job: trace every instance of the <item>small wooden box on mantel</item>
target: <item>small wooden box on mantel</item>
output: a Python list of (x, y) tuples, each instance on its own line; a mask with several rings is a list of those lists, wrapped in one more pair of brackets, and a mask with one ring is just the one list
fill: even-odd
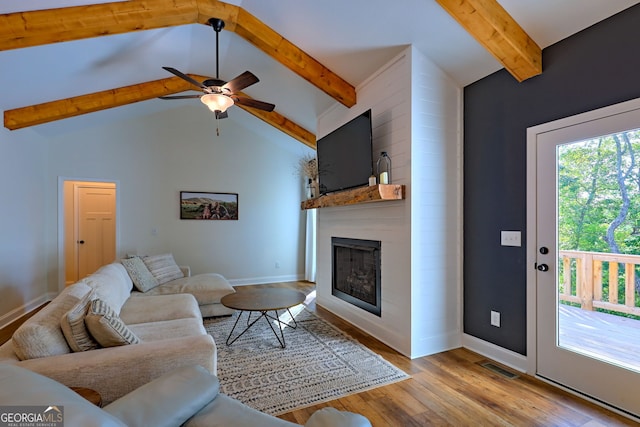
[(321, 196), (317, 198), (309, 199), (301, 202), (301, 209), (304, 210), (318, 208), (366, 203), (399, 200), (405, 199), (405, 186), (393, 184), (376, 184), (378, 185), (361, 187), (338, 192)]

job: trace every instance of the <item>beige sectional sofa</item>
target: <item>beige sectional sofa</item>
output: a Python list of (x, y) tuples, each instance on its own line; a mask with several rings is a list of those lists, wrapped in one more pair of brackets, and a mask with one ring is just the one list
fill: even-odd
[[(199, 305), (194, 295), (182, 293), (163, 295), (132, 294), (133, 285), (131, 277), (121, 263), (115, 262), (100, 268), (97, 272), (66, 288), (55, 298), (20, 327), (9, 341), (0, 347), (0, 363), (14, 364), (49, 377), (68, 386), (85, 387), (97, 390), (101, 395), (105, 405), (169, 371), (182, 366), (199, 365), (216, 375), (216, 346), (211, 336), (205, 331)], [(105, 331), (87, 331), (90, 317), (98, 320), (90, 324)], [(103, 332), (111, 339), (126, 341), (108, 347), (102, 344), (113, 345), (111, 341), (104, 339)], [(85, 312), (86, 319), (76, 319)], [(138, 343), (126, 344), (127, 340)]]

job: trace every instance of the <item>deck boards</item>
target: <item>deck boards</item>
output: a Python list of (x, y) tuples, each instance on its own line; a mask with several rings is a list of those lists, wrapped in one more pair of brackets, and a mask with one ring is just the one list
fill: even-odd
[(560, 304), (559, 309), (559, 342), (560, 346), (603, 360), (640, 372), (640, 321), (628, 318), (600, 312), (583, 310), (579, 308)]

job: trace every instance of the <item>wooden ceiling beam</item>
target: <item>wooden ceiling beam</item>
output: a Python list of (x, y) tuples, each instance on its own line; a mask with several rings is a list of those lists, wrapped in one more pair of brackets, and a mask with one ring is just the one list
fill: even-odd
[(120, 2), (13, 13), (0, 15), (0, 50), (8, 50), (117, 34), (197, 23), (198, 12), (196, 0), (130, 0)]
[[(184, 80), (177, 77), (172, 77), (163, 79), (74, 97), (10, 110), (4, 111), (4, 124), (7, 129), (14, 130), (99, 111), (115, 107), (122, 106), (167, 95), (178, 93), (194, 89), (194, 87)], [(315, 149), (315, 135), (277, 112), (268, 112), (237, 105), (246, 111), (306, 145)], [(200, 81), (207, 80), (207, 76), (189, 75), (195, 79)], [(241, 95), (249, 98), (247, 94)]]
[(489, 52), (520, 82), (542, 73), (542, 54), (541, 49), (535, 42), (496, 0), (436, 0), (453, 18)]
[(163, 79), (73, 97), (4, 111), (4, 126), (10, 130), (14, 130), (68, 118), (130, 104), (192, 89), (189, 83), (177, 77)]

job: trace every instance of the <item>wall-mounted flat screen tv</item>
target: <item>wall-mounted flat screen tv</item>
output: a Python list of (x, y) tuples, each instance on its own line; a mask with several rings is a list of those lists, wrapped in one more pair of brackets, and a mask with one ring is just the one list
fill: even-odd
[(368, 180), (373, 171), (372, 146), (372, 132), (371, 109), (363, 113), (328, 134), (317, 141), (317, 153), (319, 185), (321, 194), (325, 194), (356, 187), (368, 185)]

